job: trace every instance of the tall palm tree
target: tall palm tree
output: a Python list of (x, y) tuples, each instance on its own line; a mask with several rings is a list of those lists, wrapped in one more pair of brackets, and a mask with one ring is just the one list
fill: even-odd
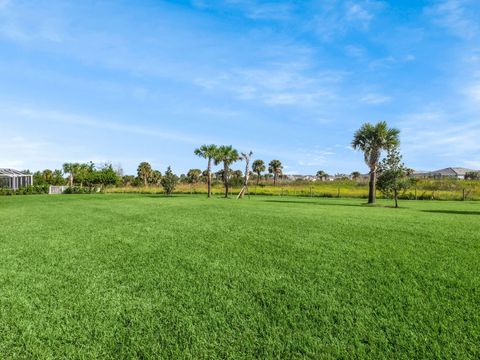
[(225, 189), (225, 198), (228, 198), (229, 188), (229, 179), (230, 165), (239, 160), (239, 155), (238, 151), (231, 146), (220, 146), (217, 150), (216, 155), (214, 160), (216, 165), (223, 163), (223, 178)]
[(211, 196), (211, 192), (212, 172), (212, 162), (215, 158), (217, 153), (217, 146), (213, 144), (209, 145), (203, 145), (199, 148), (194, 150), (194, 154), (200, 157), (204, 158), (208, 160), (207, 171), (207, 180), (208, 198), (212, 197)]
[(272, 160), (269, 164), (269, 170), (268, 168), (269, 173), (273, 174), (274, 180), (274, 186), (276, 186), (276, 183), (278, 176), (282, 174), (283, 166), (280, 160)]
[(399, 136), (400, 132), (398, 129), (393, 128), (389, 128), (386, 122), (382, 121), (374, 125), (367, 123), (363, 124), (361, 128), (355, 133), (351, 144), (353, 149), (363, 151), (365, 162), (370, 170), (369, 192), (368, 203), (371, 204), (375, 203), (376, 199), (376, 181), (377, 173), (382, 151), (387, 151), (399, 146), (400, 142)]
[(145, 188), (148, 184), (148, 180), (152, 173), (152, 169), (151, 165), (147, 162), (141, 162), (138, 167), (137, 170), (137, 174), (139, 178), (143, 180)]
[(265, 171), (267, 169), (263, 160), (255, 160), (252, 165), (252, 169), (255, 174), (256, 172), (257, 177), (257, 181), (256, 186), (258, 186), (261, 175), (261, 173)]

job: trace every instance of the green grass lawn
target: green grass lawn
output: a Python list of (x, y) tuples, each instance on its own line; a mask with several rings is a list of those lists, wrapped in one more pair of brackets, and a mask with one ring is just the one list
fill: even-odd
[(239, 201), (186, 196), (111, 195), (0, 197), (0, 358), (5, 359), (84, 359), (181, 358), (204, 359), (246, 358), (405, 359), (478, 359), (480, 355), (480, 202), (401, 202), (401, 209), (360, 206), (364, 200), (264, 197)]

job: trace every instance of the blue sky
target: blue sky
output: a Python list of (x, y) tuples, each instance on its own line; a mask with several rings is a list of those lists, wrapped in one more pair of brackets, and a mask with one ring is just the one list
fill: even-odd
[(39, 169), (58, 168), (66, 161), (110, 162), (121, 165), (127, 173), (134, 173), (139, 161), (148, 161), (162, 172), (170, 164), (178, 174), (194, 167), (205, 168), (204, 162), (193, 155), (194, 148), (204, 143), (232, 144), (241, 151), (254, 150), (254, 158), (282, 160), (286, 173), (314, 173), (321, 168), (329, 173), (366, 171), (362, 155), (349, 147), (353, 132), (363, 123), (383, 120), (400, 129), (405, 163), (411, 167), (424, 170), (453, 166), (480, 168), (480, 4), (478, 0), (406, 0), (384, 1), (364, 0), (280, 1), (238, 0), (147, 1), (42, 1), (0, 0), (0, 124), (3, 137), (0, 146), (0, 167)]

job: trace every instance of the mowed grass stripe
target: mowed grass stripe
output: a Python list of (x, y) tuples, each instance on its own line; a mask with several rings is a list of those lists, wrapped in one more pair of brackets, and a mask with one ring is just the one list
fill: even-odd
[(468, 202), (403, 202), (403, 209), (365, 207), (360, 199), (323, 199), (260, 197), (239, 201), (188, 196), (112, 195), (87, 196), (38, 196), (2, 198), (0, 204), (0, 287), (0, 352), (4, 358), (387, 358), (478, 358), (480, 338), (479, 254), (480, 204)]

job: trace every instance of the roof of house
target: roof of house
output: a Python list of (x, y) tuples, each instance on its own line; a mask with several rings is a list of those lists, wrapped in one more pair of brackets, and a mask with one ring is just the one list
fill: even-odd
[(7, 177), (24, 176), (30, 174), (24, 174), (26, 173), (17, 170), (6, 168), (0, 168), (0, 176)]
[(443, 169), (442, 169), (430, 172), (430, 174), (432, 174), (444, 176), (465, 176), (466, 173), (470, 172), (474, 172), (475, 170), (459, 167), (451, 167)]

